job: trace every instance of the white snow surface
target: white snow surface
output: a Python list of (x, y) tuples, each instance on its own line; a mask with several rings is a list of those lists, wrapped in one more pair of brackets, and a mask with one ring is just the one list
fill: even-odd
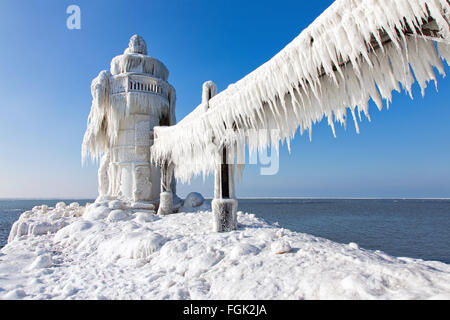
[[(311, 134), (312, 126), (326, 117), (335, 136), (334, 122), (345, 126), (349, 109), (357, 131), (362, 112), (369, 120), (369, 101), (373, 100), (380, 111), (383, 106), (383, 99), (389, 105), (392, 99), (392, 91), (404, 90), (411, 95), (411, 86), (417, 80), (423, 95), (429, 81), (437, 81), (434, 68), (444, 76), (444, 68), (440, 57), (450, 63), (450, 5), (448, 0), (337, 0), (306, 29), (273, 58), (245, 77), (210, 99), (206, 108), (205, 101), (177, 125), (169, 127), (155, 127), (155, 142), (152, 148), (153, 161), (160, 163), (169, 159), (175, 166), (175, 177), (186, 183), (193, 176), (212, 173), (220, 160), (217, 149), (224, 142), (238, 159), (245, 144), (251, 152), (262, 151), (269, 147), (278, 148), (280, 142), (289, 145), (297, 130)], [(251, 135), (251, 130), (258, 130), (256, 136)]]
[(32, 211), (24, 213), (17, 224), (49, 223), (60, 226), (59, 230), (51, 229), (46, 233), (16, 233), (5, 247), (0, 250), (0, 299), (333, 299), (450, 299), (450, 266), (444, 263), (392, 257), (382, 252), (361, 249), (355, 244), (340, 244), (324, 239), (283, 229), (267, 223), (251, 214), (238, 212), (239, 229), (225, 234), (212, 232), (212, 213), (208, 211), (175, 214), (161, 218), (149, 213), (126, 209), (126, 216), (119, 215), (122, 219), (111, 219), (90, 212), (108, 211), (111, 204), (106, 201), (85, 207), (60, 205), (58, 209), (37, 207)]

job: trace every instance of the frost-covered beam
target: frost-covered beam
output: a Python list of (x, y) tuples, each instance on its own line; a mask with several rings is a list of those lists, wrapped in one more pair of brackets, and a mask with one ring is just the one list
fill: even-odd
[[(437, 22), (430, 18), (427, 21), (423, 20), (424, 24), (420, 28), (420, 29), (416, 27), (414, 31), (406, 24), (405, 29), (401, 32), (397, 30), (397, 36), (400, 38), (407, 36), (416, 36), (422, 38), (426, 38), (433, 41), (439, 42), (443, 40), (436, 23)], [(368, 52), (374, 52), (380, 48), (383, 50), (384, 46), (392, 41), (388, 33), (382, 29), (377, 31), (378, 37), (372, 35), (369, 42), (365, 45)], [(338, 57), (338, 63), (340, 68), (342, 68), (352, 61), (349, 60), (343, 61), (342, 57)], [(319, 73), (319, 78), (327, 75), (326, 71), (322, 67)], [(338, 71), (338, 68), (334, 66), (333, 69), (334, 72)]]
[[(196, 175), (213, 173), (218, 166), (218, 158), (212, 156), (213, 138), (226, 137), (226, 145), (229, 154), (237, 154), (246, 144), (250, 150), (262, 151), (271, 146), (278, 148), (279, 142), (288, 144), (299, 129), (300, 135), (307, 131), (311, 137), (312, 125), (326, 118), (335, 136), (335, 122), (346, 125), (349, 110), (357, 131), (363, 114), (369, 119), (369, 101), (373, 101), (380, 111), (383, 106), (383, 99), (388, 106), (392, 99), (392, 91), (404, 90), (411, 95), (412, 84), (417, 80), (423, 95), (429, 81), (437, 82), (435, 68), (441, 75), (445, 74), (441, 58), (450, 62), (450, 6), (448, 0), (339, 0), (334, 3), (306, 29), (273, 58), (248, 75), (209, 100), (206, 107), (205, 101), (175, 126), (168, 128), (155, 128), (158, 138), (152, 148), (153, 157), (159, 161), (170, 156), (174, 163), (176, 178), (185, 181)], [(248, 139), (249, 130), (269, 133), (257, 139)], [(229, 131), (234, 123), (237, 130)]]

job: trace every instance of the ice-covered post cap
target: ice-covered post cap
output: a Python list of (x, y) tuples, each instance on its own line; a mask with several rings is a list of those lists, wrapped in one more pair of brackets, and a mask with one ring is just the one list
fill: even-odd
[(133, 35), (130, 39), (128, 48), (125, 50), (125, 54), (139, 54), (148, 55), (147, 46), (145, 41), (141, 36), (137, 35)]
[(217, 94), (217, 88), (216, 84), (212, 81), (207, 81), (203, 83), (202, 90), (202, 104), (204, 104), (204, 111), (206, 112), (209, 108), (209, 100)]

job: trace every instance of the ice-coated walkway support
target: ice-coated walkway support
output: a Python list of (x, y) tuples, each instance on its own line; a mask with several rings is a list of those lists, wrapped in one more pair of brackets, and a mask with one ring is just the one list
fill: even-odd
[(173, 193), (171, 187), (172, 178), (173, 172), (173, 165), (166, 160), (161, 166), (161, 185), (160, 202), (158, 210), (158, 215), (168, 215), (173, 213)]
[[(213, 220), (213, 230), (216, 232), (226, 232), (234, 230), (237, 228), (237, 209), (238, 203), (235, 198), (234, 179), (234, 162), (225, 144), (220, 144), (218, 147), (218, 154), (216, 155), (219, 159), (215, 172), (214, 198), (212, 202)], [(202, 102), (205, 106), (205, 111), (207, 111), (209, 107), (209, 100), (217, 94), (217, 87), (215, 83), (211, 81), (203, 83)]]
[(237, 209), (238, 203), (235, 198), (234, 181), (234, 168), (230, 161), (231, 160), (226, 146), (222, 146), (219, 150), (221, 159), (221, 164), (216, 168), (215, 175), (215, 187), (214, 198), (212, 202), (213, 219), (213, 230), (217, 232), (226, 232), (234, 230), (237, 228)]

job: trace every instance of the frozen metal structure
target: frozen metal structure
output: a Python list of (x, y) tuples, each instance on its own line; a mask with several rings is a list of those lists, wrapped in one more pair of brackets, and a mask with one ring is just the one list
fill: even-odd
[[(93, 80), (91, 88), (93, 100), (87, 127), (82, 146), (82, 157), (84, 161), (88, 155), (101, 160), (98, 176), (99, 184), (99, 197), (106, 199), (120, 199), (135, 203), (144, 202), (157, 203), (160, 195), (161, 187), (161, 181), (160, 168), (152, 163), (150, 148), (153, 143), (153, 127), (158, 126), (170, 126), (176, 124), (175, 113), (176, 95), (175, 90), (168, 82), (169, 71), (162, 62), (147, 55), (147, 47), (143, 38), (135, 34), (130, 40), (129, 45), (123, 54), (116, 57), (111, 61), (110, 71), (101, 71), (98, 77)], [(175, 192), (175, 181), (171, 179), (165, 189)]]
[[(273, 58), (245, 77), (217, 95), (215, 85), (209, 82), (204, 85), (202, 102), (195, 110), (176, 125), (169, 127), (155, 127), (155, 141), (152, 150), (153, 160), (168, 170), (174, 169), (175, 178), (187, 182), (194, 175), (215, 173), (215, 198), (213, 202), (214, 231), (227, 231), (235, 229), (237, 203), (234, 192), (234, 169), (242, 168), (234, 164), (245, 144), (251, 150), (262, 151), (269, 147), (277, 148), (280, 142), (288, 144), (297, 131), (311, 133), (312, 126), (326, 117), (333, 133), (335, 121), (345, 125), (349, 109), (358, 132), (358, 118), (363, 114), (369, 119), (369, 102), (371, 98), (381, 111), (384, 99), (389, 105), (393, 90), (406, 90), (411, 96), (411, 87), (416, 79), (422, 91), (422, 96), (429, 80), (436, 82), (434, 67), (444, 76), (444, 69), (441, 58), (450, 62), (450, 5), (448, 0), (337, 0), (306, 29)], [(260, 132), (256, 137), (249, 138), (249, 130)], [(170, 213), (170, 201), (165, 207), (165, 213)]]

